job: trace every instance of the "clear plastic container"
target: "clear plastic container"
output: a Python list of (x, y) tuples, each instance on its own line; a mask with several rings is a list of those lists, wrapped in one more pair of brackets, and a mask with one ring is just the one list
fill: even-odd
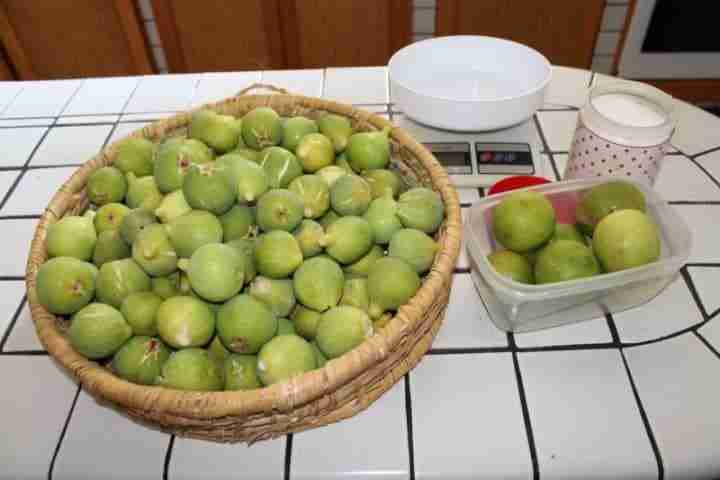
[(575, 223), (575, 207), (582, 192), (595, 185), (611, 181), (628, 181), (644, 192), (647, 204), (647, 212), (658, 226), (662, 247), (660, 260), (650, 264), (622, 271), (602, 274), (594, 277), (541, 285), (530, 285), (516, 282), (497, 273), (485, 257), (499, 247), (492, 233), (492, 210), (509, 192), (492, 195), (477, 202), (471, 207), (464, 226), (464, 230), (473, 281), (489, 312), (492, 321), (499, 329), (510, 332), (527, 332), (586, 320), (636, 307), (652, 299), (676, 278), (680, 269), (689, 257), (692, 240), (690, 231), (684, 220), (650, 187), (640, 181), (603, 177), (558, 182), (526, 188), (543, 194), (553, 203), (559, 223)]

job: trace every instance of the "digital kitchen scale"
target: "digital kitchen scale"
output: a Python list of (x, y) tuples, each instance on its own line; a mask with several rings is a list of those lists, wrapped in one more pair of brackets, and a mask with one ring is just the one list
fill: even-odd
[(393, 123), (405, 129), (432, 152), (437, 159), (447, 170), (454, 185), (461, 188), (488, 187), (505, 178), (516, 175), (535, 175), (551, 179), (554, 178), (549, 165), (540, 155), (541, 143), (536, 127), (531, 119), (524, 123), (510, 128), (488, 132), (458, 132), (436, 129), (418, 123), (401, 114), (393, 114)]

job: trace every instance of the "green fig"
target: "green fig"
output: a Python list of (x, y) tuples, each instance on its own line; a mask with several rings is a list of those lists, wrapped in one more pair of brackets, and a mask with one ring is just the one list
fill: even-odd
[(337, 166), (341, 168), (348, 174), (356, 174), (361, 172), (355, 172), (349, 164), (347, 156), (345, 152), (343, 152), (336, 157), (336, 162)]
[(334, 222), (341, 217), (331, 209), (326, 212), (326, 214), (321, 217), (318, 221), (323, 228), (326, 229)]
[(175, 348), (198, 347), (208, 344), (212, 338), (216, 324), (215, 315), (204, 301), (190, 296), (176, 296), (163, 301), (156, 312), (156, 323), (158, 332), (163, 341)]
[(416, 187), (401, 194), (397, 203), (397, 216), (405, 227), (417, 229), (429, 234), (436, 232), (444, 218), (444, 206), (439, 194), (429, 189), (422, 187)]
[(302, 116), (290, 117), (284, 122), (283, 131), (282, 147), (294, 152), (303, 137), (312, 133), (317, 133), (319, 130), (317, 124), (314, 120)]
[(244, 271), (245, 283), (248, 284), (255, 278), (257, 273), (256, 271), (254, 254), (255, 246), (255, 238), (242, 238), (240, 239), (235, 239), (225, 243), (234, 248), (243, 256), (244, 266)]
[(191, 295), (191, 290), (190, 285), (186, 275), (184, 272), (176, 272), (164, 277), (154, 277), (151, 279), (152, 287), (152, 292), (159, 296), (164, 300), (173, 297), (178, 296)]
[(267, 176), (264, 169), (254, 162), (246, 159), (240, 155), (231, 153), (223, 156), (217, 160), (217, 164), (224, 167), (225, 174), (229, 183), (236, 191), (237, 197), (237, 201), (242, 204), (255, 202), (258, 198), (268, 190), (269, 184)]
[(289, 186), (289, 190), (295, 192), (302, 200), (304, 207), (304, 217), (314, 219), (318, 218), (325, 214), (328, 210), (330, 205), (330, 198), (329, 189), (324, 180), (317, 176), (313, 175), (303, 175), (293, 180)]
[(344, 267), (345, 273), (358, 277), (367, 277), (371, 267), (376, 261), (384, 257), (385, 255), (381, 247), (374, 244), (367, 253), (354, 262)]
[(203, 109), (193, 113), (189, 124), (188, 131), (189, 137), (199, 140), (203, 142), (218, 152), (227, 152), (236, 148), (241, 132), (241, 122), (229, 115), (222, 115), (207, 109)]
[(149, 225), (157, 223), (157, 220), (153, 212), (143, 209), (134, 209), (126, 214), (123, 218), (119, 230), (123, 239), (129, 246), (133, 243), (137, 234), (144, 228)]
[(304, 258), (309, 258), (322, 252), (324, 240), (325, 232), (322, 226), (318, 223), (312, 220), (303, 220), (293, 233), (301, 249)]
[(138, 233), (132, 247), (132, 257), (143, 269), (146, 273), (152, 276), (166, 276), (173, 272), (177, 269), (178, 256), (168, 236), (164, 226), (157, 224), (148, 226)]
[(95, 294), (98, 271), (94, 265), (73, 257), (55, 257), (44, 262), (38, 269), (36, 280), (38, 299), (39, 303), (50, 313), (62, 315), (72, 314), (89, 304)]
[(330, 202), (334, 211), (343, 216), (353, 215), (358, 216), (364, 214), (368, 208), (372, 200), (372, 193), (369, 184), (361, 177), (357, 175), (345, 175), (335, 182), (330, 190)]
[(320, 133), (311, 133), (304, 136), (300, 141), (295, 151), (297, 157), (305, 172), (312, 173), (317, 171), (334, 163), (335, 157), (334, 146), (328, 137)]
[(236, 198), (236, 188), (228, 184), (222, 173), (224, 167), (219, 167), (213, 162), (192, 166), (184, 178), (182, 190), (188, 204), (194, 209), (205, 210), (220, 215), (228, 211), (235, 202)]
[(218, 335), (215, 336), (207, 348), (209, 354), (212, 359), (221, 364), (232, 354), (224, 345)]
[(397, 202), (389, 195), (381, 197), (374, 199), (365, 213), (363, 217), (370, 225), (372, 229), (375, 242), (381, 245), (387, 244), (395, 233), (404, 227), (397, 215)]
[(497, 273), (518, 282), (529, 284), (535, 283), (534, 280), (533, 267), (527, 257), (522, 254), (516, 253), (510, 250), (495, 250), (486, 257)]
[(163, 387), (188, 391), (220, 391), (224, 388), (223, 366), (212, 359), (206, 350), (199, 348), (188, 348), (172, 353), (163, 366), (157, 383)]
[(101, 206), (108, 203), (113, 203), (122, 202), (126, 195), (128, 187), (127, 181), (124, 175), (117, 167), (107, 166), (95, 170), (88, 178), (86, 189), (89, 201), (97, 206)]
[(235, 205), (227, 212), (219, 217), (223, 230), (223, 241), (227, 243), (232, 240), (254, 236), (257, 230), (255, 226), (255, 214), (253, 209), (245, 205)]
[(137, 336), (132, 338), (127, 342), (115, 353), (112, 363), (113, 370), (122, 378), (134, 383), (144, 385), (155, 385), (158, 380), (162, 367), (169, 357), (171, 352), (160, 339), (147, 336)]
[(389, 137), (390, 127), (386, 127), (381, 131), (365, 132), (355, 133), (349, 137), (346, 149), (346, 153), (350, 164), (354, 171), (359, 172), (376, 169), (384, 169), (388, 165), (390, 157), (390, 146)]
[(286, 335), (297, 335), (293, 323), (289, 319), (285, 318), (278, 318), (278, 330), (275, 336)]
[(220, 220), (210, 212), (199, 210), (194, 210), (186, 214), (176, 218), (166, 225), (165, 227), (172, 244), (179, 257), (189, 258), (197, 248), (205, 244), (221, 242), (223, 237), (223, 229)]
[(132, 209), (139, 208), (143, 208), (151, 211), (158, 207), (162, 200), (163, 196), (158, 188), (154, 176), (147, 176), (138, 178), (132, 173), (127, 173), (128, 186), (128, 190), (126, 198), (127, 205)]
[(163, 223), (167, 223), (180, 216), (190, 212), (192, 208), (186, 200), (182, 190), (175, 190), (164, 197), (157, 208), (154, 211), (155, 216)]
[(344, 151), (348, 143), (348, 140), (352, 133), (352, 127), (348, 118), (335, 114), (326, 114), (317, 121), (320, 132), (328, 137), (332, 142), (336, 153)]
[(249, 390), (263, 387), (259, 379), (257, 369), (257, 356), (253, 355), (231, 354), (224, 360), (225, 391)]
[(401, 229), (394, 234), (390, 241), (388, 249), (388, 256), (402, 259), (415, 268), (418, 274), (423, 274), (430, 270), (436, 254), (438, 250), (438, 245), (432, 238), (423, 232), (415, 229)]
[(329, 359), (338, 357), (358, 346), (373, 334), (373, 326), (368, 314), (362, 310), (353, 306), (343, 305), (329, 310), (323, 314), (318, 323), (315, 340), (322, 353)]
[(337, 305), (342, 295), (344, 280), (344, 276), (341, 268), (335, 261), (319, 257), (314, 257), (303, 262), (293, 275), (293, 287), (298, 301), (308, 308), (321, 312)]
[(351, 216), (346, 216), (338, 219), (326, 228), (326, 235), (324, 241), (327, 253), (336, 260), (343, 264), (348, 264), (356, 261), (368, 252), (373, 244), (373, 237), (372, 230), (368, 222), (361, 217)]
[(126, 320), (131, 327), (134, 335), (147, 335), (152, 336), (157, 335), (156, 313), (164, 299), (151, 291), (145, 291), (143, 292), (136, 292), (129, 295), (124, 299), (121, 305), (120, 310)]
[(283, 128), (281, 120), (279, 116), (272, 108), (266, 107), (257, 107), (250, 111), (243, 117), (242, 126), (242, 136), (244, 141), (248, 147), (259, 150), (267, 147), (279, 145), (281, 143), (283, 135)]
[(131, 257), (131, 248), (123, 239), (118, 230), (106, 230), (99, 235), (95, 247), (93, 254), (93, 262), (98, 268), (105, 263), (116, 260), (127, 258)]
[(303, 172), (301, 165), (293, 153), (281, 147), (267, 147), (260, 154), (260, 165), (264, 170), (268, 180), (269, 188), (285, 188), (289, 185), (291, 181), (300, 176)]
[(267, 386), (274, 384), (311, 370), (315, 369), (317, 365), (314, 353), (309, 343), (301, 337), (292, 334), (288, 335), (277, 336), (264, 345), (258, 354), (257, 370), (262, 383)]
[(258, 201), (256, 213), (258, 226), (264, 231), (267, 232), (274, 230), (283, 230), (289, 232), (295, 229), (303, 219), (303, 200), (295, 191), (280, 189), (273, 189), (264, 194)]
[(132, 330), (125, 320), (123, 316), (115, 307), (101, 303), (91, 303), (80, 310), (73, 315), (68, 333), (68, 337), (73, 348), (89, 359), (99, 359), (107, 357), (115, 353), (132, 335)]
[(128, 207), (119, 203), (108, 203), (99, 208), (93, 218), (96, 234), (99, 234), (107, 230), (115, 230), (119, 229), (125, 217), (130, 211)]
[(559, 240), (570, 240), (575, 241), (584, 245), (587, 245), (587, 242), (584, 236), (575, 225), (571, 224), (560, 223), (556, 223), (554, 233), (548, 242), (551, 242)]
[(295, 306), (296, 300), (292, 281), (288, 279), (273, 279), (262, 276), (257, 276), (250, 285), (249, 292), (250, 295), (264, 302), (277, 317), (287, 317)]
[(157, 159), (154, 168), (154, 177), (160, 191), (164, 193), (168, 193), (182, 188), (184, 178), (192, 165), (207, 163), (213, 161), (213, 152), (204, 144), (194, 139), (184, 139), (180, 138), (173, 141), (168, 140), (161, 145), (158, 150)]
[(578, 226), (584, 234), (592, 237), (595, 226), (606, 216), (617, 210), (626, 209), (638, 210), (642, 212), (646, 212), (646, 203), (643, 193), (633, 184), (621, 181), (613, 181), (597, 185), (582, 193), (576, 208), (576, 217)]
[(367, 278), (350, 278), (345, 280), (342, 296), (339, 303), (341, 305), (347, 305), (355, 307), (367, 312), (369, 309), (369, 298)]
[(420, 286), (420, 279), (415, 269), (404, 260), (392, 257), (386, 257), (377, 261), (371, 266), (368, 277), (368, 291), (371, 301), (369, 312), (373, 319), (378, 319), (386, 310), (395, 310), (405, 303), (416, 293)]
[(134, 137), (130, 137), (123, 140), (118, 144), (115, 159), (114, 157), (113, 165), (125, 174), (132, 172), (138, 177), (142, 177), (152, 175), (153, 169), (153, 157), (155, 149), (155, 145), (149, 139)]
[(318, 170), (315, 174), (323, 179), (330, 189), (333, 185), (339, 178), (348, 174), (346, 170), (339, 166), (335, 165), (329, 165)]
[(244, 147), (231, 151), (231, 153), (242, 157), (246, 160), (251, 161), (258, 164), (260, 163), (260, 152), (256, 150), (251, 149)]
[(314, 310), (308, 308), (302, 305), (297, 305), (291, 316), (296, 332), (308, 340), (311, 340), (315, 338), (317, 328), (317, 324), (322, 314)]
[(398, 196), (402, 187), (402, 181), (399, 175), (391, 170), (381, 169), (363, 171), (361, 177), (370, 185), (373, 198), (379, 198), (388, 195), (394, 198)]
[(181, 268), (186, 270), (192, 289), (204, 299), (213, 302), (222, 302), (237, 294), (241, 289), (244, 283), (244, 260), (241, 254), (233, 247), (220, 243), (202, 245), (193, 254), (185, 268), (183, 263), (179, 264)]
[(258, 272), (264, 276), (277, 279), (286, 277), (293, 273), (300, 265), (303, 260), (303, 255), (297, 240), (290, 233), (280, 230), (275, 230), (259, 236), (256, 241), (255, 248), (255, 261)]
[(310, 344), (312, 348), (315, 355), (317, 366), (317, 368), (323, 368), (327, 362), (328, 360), (326, 356), (320, 350), (315, 341), (311, 341)]
[(46, 244), (48, 257), (72, 257), (82, 260), (89, 260), (92, 256), (98, 239), (92, 216), (68, 216), (62, 218), (55, 223), (51, 224), (47, 230), (46, 239)]
[(100, 267), (96, 287), (97, 299), (101, 302), (120, 308), (123, 300), (132, 293), (151, 290), (151, 279), (136, 262), (131, 258), (126, 258), (105, 263)]
[(223, 344), (231, 351), (237, 353), (253, 354), (258, 352), (263, 345), (276, 335), (278, 324), (277, 318), (265, 303), (249, 295), (242, 294), (234, 297), (221, 306), (218, 313), (217, 330)]

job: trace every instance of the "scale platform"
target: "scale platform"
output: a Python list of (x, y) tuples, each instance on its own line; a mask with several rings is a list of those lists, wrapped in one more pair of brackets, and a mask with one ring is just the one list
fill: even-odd
[(532, 119), (510, 128), (487, 132), (458, 132), (437, 129), (420, 124), (401, 114), (395, 113), (392, 118), (393, 122), (406, 130), (429, 149), (447, 170), (454, 185), (459, 188), (481, 188), (488, 187), (507, 177), (517, 175), (534, 175), (552, 179), (554, 175), (548, 162), (544, 160), (540, 153), (542, 143), (537, 129)]

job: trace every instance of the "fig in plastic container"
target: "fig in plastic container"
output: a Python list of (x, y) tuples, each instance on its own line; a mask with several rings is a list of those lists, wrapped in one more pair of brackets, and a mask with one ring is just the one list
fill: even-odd
[(402, 259), (415, 268), (418, 274), (423, 274), (430, 270), (436, 254), (438, 250), (438, 244), (430, 236), (419, 230), (406, 228), (400, 230), (393, 235), (389, 244), (388, 251), (388, 256)]
[(268, 232), (274, 230), (281, 230), (289, 232), (293, 231), (300, 223), (303, 217), (303, 200), (295, 191), (282, 189), (273, 189), (261, 196), (258, 201), (256, 211), (258, 225), (263, 231)]
[(320, 133), (310, 133), (302, 138), (295, 151), (297, 157), (305, 172), (312, 173), (333, 164), (335, 160), (335, 153), (333, 144), (328, 137)]
[(223, 366), (211, 358), (208, 352), (201, 348), (187, 348), (172, 353), (161, 369), (161, 375), (158, 380), (158, 384), (167, 388), (189, 391), (218, 391), (224, 388)]
[(228, 242), (232, 240), (254, 236), (256, 232), (255, 219), (255, 214), (253, 209), (245, 205), (234, 205), (229, 211), (219, 217), (223, 230), (223, 241)]
[(125, 174), (132, 172), (138, 177), (152, 175), (153, 171), (153, 157), (155, 149), (154, 143), (147, 139), (135, 137), (129, 137), (118, 143), (113, 165)]
[(385, 127), (382, 131), (363, 132), (355, 133), (349, 137), (346, 150), (347, 157), (350, 165), (354, 171), (359, 172), (376, 169), (383, 169), (388, 165), (390, 157), (390, 146), (389, 137), (390, 127)]
[(369, 296), (367, 278), (360, 277), (358, 278), (349, 278), (345, 280), (342, 296), (339, 304), (352, 306), (360, 309), (366, 312), (369, 310)]
[(348, 174), (346, 170), (339, 166), (335, 165), (329, 165), (318, 170), (315, 174), (323, 179), (330, 189), (336, 181), (341, 177)]
[(68, 335), (70, 343), (74, 349), (89, 359), (99, 359), (107, 357), (115, 353), (132, 335), (132, 329), (125, 320), (121, 312), (109, 305), (101, 303), (91, 303), (75, 313), (72, 317)]
[(330, 309), (322, 315), (318, 324), (315, 340), (322, 353), (329, 359), (338, 357), (358, 346), (373, 334), (373, 327), (370, 318), (366, 312), (353, 306), (344, 305)]
[(68, 216), (62, 218), (48, 227), (46, 237), (46, 242), (47, 252), (49, 257), (58, 257), (63, 256), (76, 258), (80, 260), (88, 260), (92, 257), (98, 238), (95, 228), (92, 215), (85, 215), (83, 216)]
[(439, 227), (444, 217), (444, 206), (439, 194), (425, 187), (415, 187), (401, 194), (397, 202), (397, 216), (405, 227), (417, 229), (429, 234), (434, 233)]
[(297, 305), (294, 310), (291, 316), (296, 332), (300, 335), (308, 340), (311, 340), (315, 338), (317, 328), (317, 324), (322, 314), (321, 313), (301, 305)]
[(236, 353), (253, 354), (258, 352), (263, 345), (276, 335), (278, 327), (278, 322), (277, 318), (265, 303), (249, 295), (241, 294), (231, 299), (221, 306), (217, 315), (217, 332), (224, 345), (231, 351)]
[(170, 241), (165, 228), (162, 225), (156, 224), (148, 226), (137, 235), (132, 247), (132, 257), (143, 269), (146, 273), (152, 276), (165, 276), (177, 270), (178, 256)]
[(342, 217), (335, 221), (326, 228), (325, 242), (326, 253), (342, 264), (347, 264), (352, 263), (364, 256), (371, 248), (373, 244), (373, 237), (372, 230), (368, 222), (361, 217), (353, 216)]
[(250, 295), (265, 303), (277, 317), (287, 317), (296, 305), (296, 299), (292, 280), (288, 279), (273, 279), (262, 276), (258, 276), (252, 282), (248, 291)]
[(643, 193), (633, 184), (621, 181), (612, 181), (592, 187), (582, 194), (576, 208), (576, 217), (578, 228), (585, 234), (592, 237), (595, 226), (607, 215), (617, 210), (628, 209), (638, 210), (642, 212), (646, 212), (646, 203)]
[(375, 242), (382, 245), (388, 244), (393, 235), (398, 231), (404, 227), (397, 214), (397, 203), (391, 196), (387, 195), (382, 197), (374, 199), (371, 203), (368, 209), (364, 214), (363, 217), (370, 225), (372, 229)]
[(222, 173), (223, 166), (219, 167), (213, 162), (203, 164), (194, 166), (190, 168), (183, 181), (183, 193), (187, 202), (193, 209), (197, 209), (209, 211), (219, 216), (229, 210), (236, 200), (236, 188), (228, 184)]
[(171, 242), (179, 257), (188, 258), (192, 255), (195, 250), (205, 244), (221, 242), (223, 237), (223, 230), (221, 222), (216, 216), (209, 212), (200, 210), (194, 210), (186, 214), (176, 218), (165, 226), (167, 232)]
[(371, 187), (373, 198), (379, 198), (388, 195), (394, 198), (398, 196), (402, 187), (402, 181), (398, 174), (391, 170), (386, 169), (364, 170), (361, 175)]
[(154, 177), (160, 191), (164, 193), (168, 193), (182, 188), (184, 178), (191, 166), (211, 162), (214, 156), (211, 150), (203, 143), (193, 139), (176, 138), (165, 141), (159, 148), (156, 162), (154, 168)]
[(309, 258), (322, 253), (325, 234), (323, 227), (315, 221), (306, 219), (302, 221), (293, 234), (297, 241), (301, 249), (304, 258)]
[(286, 150), (295, 151), (302, 138), (309, 134), (318, 133), (319, 129), (317, 123), (313, 120), (303, 116), (297, 116), (286, 119), (284, 123), (282, 145)]
[(99, 270), (92, 264), (73, 257), (56, 257), (46, 261), (39, 267), (36, 278), (37, 293), (40, 304), (51, 313), (65, 315), (74, 313), (90, 303), (96, 291), (96, 282)]
[(600, 268), (591, 248), (574, 241), (566, 240), (558, 240), (547, 245), (538, 253), (534, 267), (534, 276), (537, 284), (551, 283), (589, 277), (600, 273)]
[(180, 268), (186, 270), (192, 289), (203, 299), (213, 302), (222, 302), (237, 294), (241, 289), (244, 283), (244, 259), (238, 251), (232, 247), (221, 243), (215, 243), (202, 246), (195, 251), (189, 261), (183, 260), (179, 263)]
[(330, 259), (319, 257), (314, 257), (303, 262), (293, 275), (293, 285), (296, 297), (303, 305), (317, 311), (322, 312), (337, 305), (342, 295), (344, 282), (344, 275), (339, 265)]
[(192, 114), (188, 129), (188, 135), (192, 138), (199, 140), (203, 142), (218, 152), (227, 152), (233, 149), (238, 145), (238, 141), (241, 134), (242, 124), (241, 120), (228, 115), (223, 115), (208, 109), (203, 109)]
[(182, 190), (176, 190), (166, 195), (165, 195), (159, 205), (154, 211), (155, 216), (163, 223), (167, 223), (180, 216), (190, 212), (192, 208), (187, 201)]
[(164, 299), (151, 291), (144, 292), (136, 292), (129, 295), (124, 299), (121, 305), (120, 310), (128, 323), (131, 327), (134, 335), (145, 335), (152, 336), (157, 335), (156, 313)]
[(344, 267), (345, 273), (357, 277), (367, 277), (370, 269), (374, 262), (384, 257), (385, 255), (383, 249), (376, 245), (373, 245), (368, 252), (359, 259), (352, 263)]
[(361, 215), (366, 212), (372, 200), (372, 193), (369, 184), (361, 177), (357, 175), (345, 175), (337, 180), (330, 189), (330, 202), (334, 211), (343, 216), (355, 215), (356, 216)]
[(319, 218), (318, 221), (323, 228), (326, 229), (341, 216), (339, 215), (331, 209), (326, 212), (326, 214)]
[(377, 261), (371, 266), (368, 277), (368, 291), (371, 301), (369, 312), (373, 319), (379, 318), (385, 311), (396, 310), (410, 299), (416, 293), (420, 286), (420, 279), (415, 269), (404, 260), (391, 257), (386, 257)]
[(276, 336), (285, 335), (297, 335), (294, 325), (289, 319), (285, 318), (278, 318), (278, 328)]
[(335, 152), (338, 153), (344, 151), (348, 143), (348, 139), (352, 134), (353, 130), (350, 122), (348, 118), (335, 114), (330, 113), (321, 117), (317, 122), (320, 132), (328, 137), (332, 142)]
[(176, 296), (163, 301), (156, 313), (156, 324), (159, 335), (167, 344), (175, 348), (199, 347), (208, 344), (211, 340), (215, 330), (216, 322), (215, 315), (205, 302), (197, 298), (189, 296)]
[(105, 263), (112, 261), (131, 257), (131, 248), (123, 239), (118, 230), (107, 230), (99, 234), (93, 254), (93, 262), (98, 268)]
[(254, 253), (257, 271), (262, 275), (272, 278), (283, 278), (287, 277), (291, 274), (299, 267), (303, 260), (303, 255), (297, 240), (290, 233), (280, 230), (275, 230), (259, 236), (256, 241)]
[(659, 260), (661, 252), (661, 244), (660, 237), (657, 227), (646, 213), (633, 209), (618, 210), (604, 217), (595, 228), (592, 243), (592, 247), (602, 267), (608, 272), (613, 272), (641, 266)]
[(150, 278), (136, 262), (131, 258), (112, 261), (105, 263), (100, 267), (96, 285), (96, 289), (97, 299), (101, 302), (120, 308), (123, 301), (127, 296), (134, 292), (149, 291), (152, 287)]
[(268, 180), (269, 188), (273, 189), (280, 188), (285, 188), (289, 185), (291, 181), (300, 176), (303, 172), (301, 165), (293, 153), (281, 147), (269, 147), (261, 151), (259, 164), (264, 170)]
[(125, 217), (131, 210), (126, 205), (119, 203), (108, 203), (99, 208), (96, 212), (93, 218), (96, 233), (99, 234), (107, 230), (115, 230), (119, 229)]
[(247, 146), (253, 149), (260, 150), (267, 147), (279, 145), (283, 137), (283, 128), (281, 120), (278, 114), (271, 107), (256, 107), (245, 115), (242, 120), (242, 137)]
[(122, 378), (134, 383), (144, 385), (155, 385), (158, 381), (162, 367), (169, 357), (171, 353), (170, 349), (158, 338), (154, 338), (150, 336), (135, 336), (128, 341), (115, 353), (112, 363), (113, 370)]
[(305, 218), (316, 219), (320, 217), (326, 213), (330, 206), (330, 195), (328, 186), (323, 179), (315, 175), (303, 175), (293, 180), (289, 186), (289, 190), (297, 194), (302, 200), (304, 207), (303, 213)]
[(127, 181), (123, 173), (117, 168), (110, 166), (106, 166), (95, 170), (88, 178), (86, 188), (87, 195), (90, 202), (98, 206), (101, 206), (107, 203), (122, 202), (126, 195), (128, 187)]
[(314, 353), (309, 343), (299, 335), (282, 335), (274, 338), (264, 345), (258, 354), (257, 368), (259, 377), (262, 383), (267, 386), (274, 384), (311, 370), (315, 369), (317, 365)]
[(257, 369), (257, 355), (231, 354), (224, 360), (225, 391), (249, 390), (263, 387), (259, 379)]
[(518, 282), (529, 284), (534, 283), (533, 266), (526, 256), (514, 252), (510, 250), (496, 250), (487, 256), (488, 260), (497, 273)]
[(142, 209), (135, 209), (128, 212), (123, 218), (119, 230), (121, 235), (127, 244), (130, 245), (134, 242), (136, 235), (144, 228), (149, 225), (157, 223), (157, 219), (152, 211)]
[(555, 231), (549, 241), (550, 242), (561, 240), (568, 240), (575, 241), (583, 245), (587, 245), (587, 242), (584, 236), (575, 225), (562, 223), (557, 223), (556, 226)]
[(543, 194), (533, 191), (511, 192), (499, 202), (492, 211), (493, 231), (495, 237), (501, 245), (518, 253), (528, 252), (538, 247), (550, 239), (555, 231), (556, 220), (555, 211), (549, 200)]
[(250, 283), (257, 275), (254, 256), (255, 244), (255, 238), (243, 238), (229, 241), (225, 244), (234, 248), (242, 255), (244, 264), (244, 280), (246, 284)]

